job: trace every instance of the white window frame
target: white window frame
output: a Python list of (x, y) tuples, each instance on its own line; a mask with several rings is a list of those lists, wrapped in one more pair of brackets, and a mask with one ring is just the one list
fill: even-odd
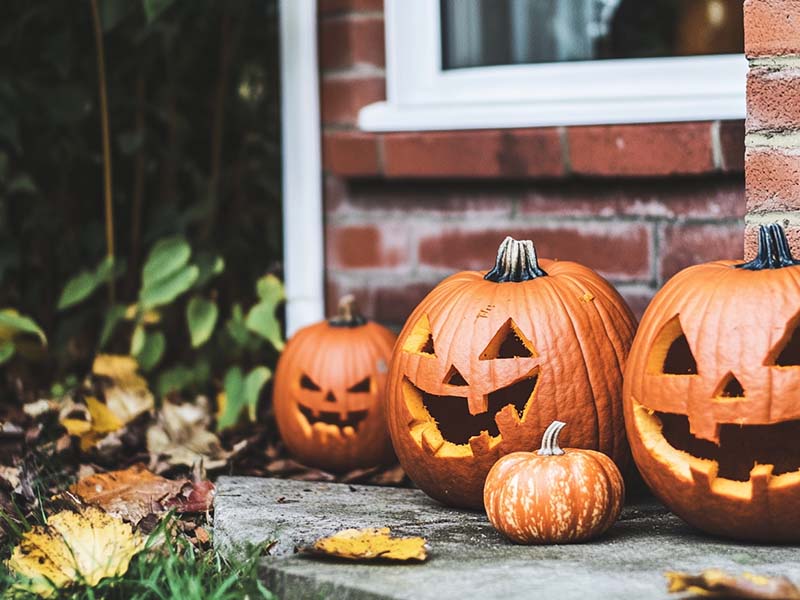
[(622, 123), (688, 121), (744, 118), (746, 113), (745, 87), (747, 62), (743, 54), (569, 62), (483, 67), (443, 70), (441, 66), (441, 36), (439, 0), (385, 0), (387, 100), (363, 107), (359, 115), (359, 127), (367, 131), (441, 130)]

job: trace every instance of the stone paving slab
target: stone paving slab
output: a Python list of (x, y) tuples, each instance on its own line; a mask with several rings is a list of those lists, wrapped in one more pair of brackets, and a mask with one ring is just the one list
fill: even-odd
[[(224, 553), (237, 553), (248, 544), (276, 543), (260, 566), (265, 584), (283, 600), (326, 598), (349, 600), (407, 599), (420, 600), (546, 598), (552, 600), (611, 598), (616, 600), (669, 598), (662, 573), (667, 570), (697, 571), (714, 567), (737, 572), (745, 571), (784, 575), (800, 583), (800, 553), (796, 546), (759, 546), (738, 543), (702, 536), (653, 500), (625, 507), (620, 521), (600, 540), (588, 544), (553, 546), (518, 546), (507, 541), (491, 527), (483, 514), (446, 508), (416, 490), (240, 477), (220, 477), (215, 508), (215, 542)], [(425, 536), (430, 542), (430, 560), (421, 564), (365, 564), (317, 559), (294, 554), (294, 548), (348, 527), (391, 527), (396, 534)]]

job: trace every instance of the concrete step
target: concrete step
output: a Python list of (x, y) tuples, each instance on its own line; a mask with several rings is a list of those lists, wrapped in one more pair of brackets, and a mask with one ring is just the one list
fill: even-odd
[[(601, 540), (579, 545), (545, 546), (520, 546), (510, 543), (492, 528), (483, 514), (443, 507), (417, 490), (241, 477), (220, 477), (215, 508), (215, 542), (224, 553), (237, 554), (249, 544), (276, 542), (260, 566), (264, 582), (282, 600), (317, 598), (351, 600), (403, 599), (420, 600), (541, 598), (563, 600), (668, 598), (663, 571), (697, 571), (716, 567), (737, 573), (744, 571), (785, 576), (800, 583), (800, 566), (796, 547), (755, 546), (707, 537), (693, 530), (653, 500), (625, 507), (620, 521)], [(342, 529), (387, 526), (396, 534), (426, 536), (431, 548), (429, 561), (419, 564), (368, 564), (295, 556), (294, 549)]]

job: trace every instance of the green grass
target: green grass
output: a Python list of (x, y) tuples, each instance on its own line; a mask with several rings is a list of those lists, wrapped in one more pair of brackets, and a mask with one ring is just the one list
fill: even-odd
[[(54, 592), (50, 598), (61, 600), (215, 600), (272, 599), (276, 598), (258, 581), (257, 573), (258, 549), (254, 549), (247, 558), (234, 562), (228, 561), (214, 550), (200, 551), (183, 538), (179, 537), (170, 542), (161, 544), (139, 554), (132, 561), (126, 575), (102, 580), (94, 587), (78, 584)], [(0, 598), (12, 598), (16, 600), (32, 600), (40, 597), (15, 587), (18, 582), (4, 567), (0, 579)], [(149, 539), (148, 544), (159, 538), (164, 539), (163, 533), (169, 525), (167, 520)], [(4, 554), (10, 554), (11, 547)]]

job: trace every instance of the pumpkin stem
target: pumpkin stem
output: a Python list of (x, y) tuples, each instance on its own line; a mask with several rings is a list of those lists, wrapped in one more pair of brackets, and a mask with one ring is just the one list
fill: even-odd
[(791, 266), (800, 265), (800, 262), (793, 257), (786, 234), (782, 226), (777, 223), (766, 225), (761, 225), (759, 229), (758, 251), (756, 257), (748, 262), (736, 265), (735, 267), (754, 271), (766, 269), (776, 269)]
[(337, 315), (329, 319), (328, 323), (333, 326), (340, 327), (357, 327), (363, 325), (367, 322), (360, 312), (357, 305), (355, 298), (351, 293), (342, 297), (339, 301)]
[(518, 282), (529, 281), (548, 274), (539, 267), (537, 255), (533, 242), (529, 240), (516, 240), (508, 235), (499, 247), (495, 266), (483, 278), (487, 280), (498, 283), (505, 282)]
[(558, 436), (560, 432), (567, 423), (560, 421), (553, 421), (546, 429), (543, 435), (542, 443), (540, 448), (537, 452), (538, 455), (543, 456), (556, 456), (565, 454), (564, 450), (559, 447), (558, 442)]

